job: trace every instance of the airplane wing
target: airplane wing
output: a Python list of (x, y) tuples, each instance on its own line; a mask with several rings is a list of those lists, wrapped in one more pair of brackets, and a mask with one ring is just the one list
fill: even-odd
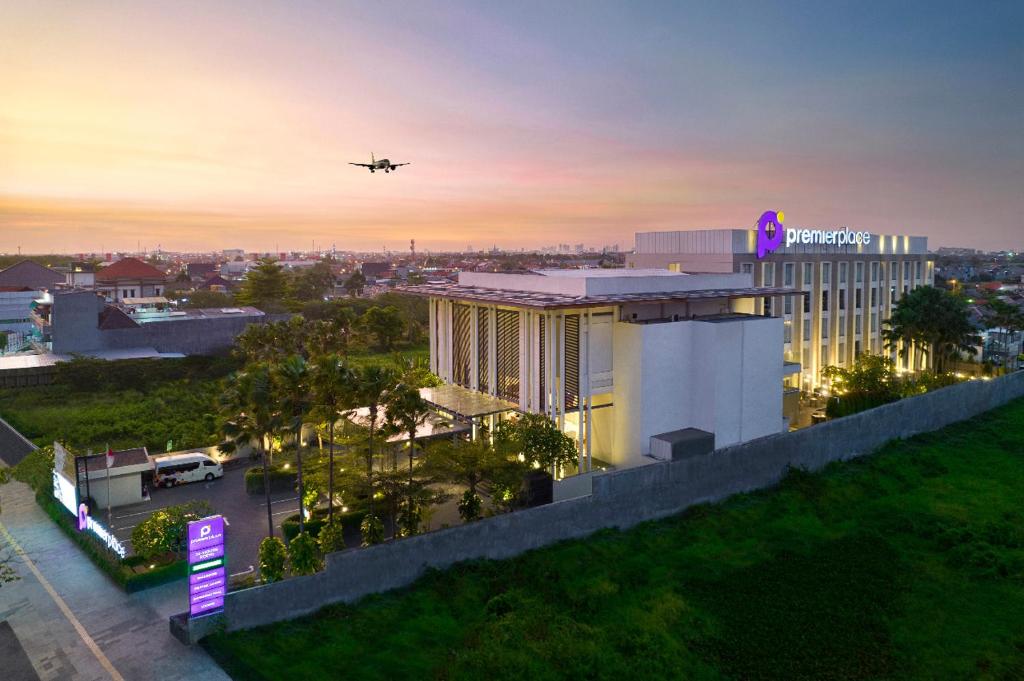
[(370, 168), (371, 167), (376, 167), (371, 164), (357, 163), (349, 162), (350, 166), (351, 165)]
[(393, 167), (397, 167), (400, 166), (409, 165), (410, 163), (411, 162), (407, 162), (405, 163), (401, 163), (389, 164)]

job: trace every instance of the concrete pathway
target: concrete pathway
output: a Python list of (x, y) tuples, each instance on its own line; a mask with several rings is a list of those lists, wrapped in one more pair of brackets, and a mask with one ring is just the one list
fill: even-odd
[[(36, 505), (31, 490), (19, 481), (0, 486), (0, 543), (5, 551), (15, 553), (12, 563), (21, 579), (0, 587), (0, 622), (7, 621), (41, 681), (146, 680), (228, 681), (228, 677), (201, 648), (184, 646), (169, 634), (168, 616), (185, 610), (187, 597), (185, 583), (175, 583), (129, 595), (110, 581)], [(12, 670), (0, 668), (0, 677), (7, 681), (22, 681), (6, 675)]]

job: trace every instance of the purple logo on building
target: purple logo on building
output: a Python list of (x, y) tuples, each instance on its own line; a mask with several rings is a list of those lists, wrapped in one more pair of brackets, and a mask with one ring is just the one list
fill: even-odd
[(757, 257), (762, 258), (774, 251), (782, 244), (784, 233), (783, 229), (784, 213), (780, 211), (765, 211), (757, 221)]
[(78, 508), (78, 531), (84, 531), (88, 526), (88, 522), (89, 512), (87, 504), (81, 503)]

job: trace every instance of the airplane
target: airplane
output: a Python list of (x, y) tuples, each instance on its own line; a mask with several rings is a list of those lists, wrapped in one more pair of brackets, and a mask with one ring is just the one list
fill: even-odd
[(397, 167), (410, 164), (408, 163), (392, 163), (387, 159), (376, 160), (371, 152), (371, 164), (359, 163), (348, 163), (351, 165), (366, 167), (373, 173), (377, 170), (382, 170), (386, 173), (396, 169)]

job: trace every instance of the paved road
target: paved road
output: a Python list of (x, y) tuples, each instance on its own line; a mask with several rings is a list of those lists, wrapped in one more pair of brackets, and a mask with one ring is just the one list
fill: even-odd
[[(187, 596), (184, 583), (175, 583), (128, 595), (110, 581), (37, 506), (29, 488), (20, 482), (11, 482), (0, 487), (0, 543), (9, 551), (11, 539), (18, 544), (13, 564), (21, 579), (0, 587), (0, 622), (7, 621), (41, 681), (146, 680), (229, 681), (227, 677), (201, 648), (184, 646), (169, 634), (168, 617), (184, 609)], [(6, 681), (22, 681), (11, 668), (0, 667), (0, 677)]]
[[(228, 567), (231, 573), (243, 572), (256, 563), (259, 542), (266, 536), (267, 528), (265, 497), (261, 495), (247, 495), (244, 489), (244, 471), (253, 465), (248, 461), (228, 466), (223, 477), (210, 482), (195, 482), (167, 489), (152, 490), (150, 501), (114, 509), (112, 523), (115, 535), (129, 546), (132, 529), (159, 508), (195, 500), (207, 501), (216, 513), (224, 515), (228, 521), (227, 544)], [(271, 501), (276, 536), (281, 537), (281, 521), (298, 512), (298, 499), (294, 492), (272, 494)], [(96, 515), (106, 522), (106, 510), (99, 510)]]

